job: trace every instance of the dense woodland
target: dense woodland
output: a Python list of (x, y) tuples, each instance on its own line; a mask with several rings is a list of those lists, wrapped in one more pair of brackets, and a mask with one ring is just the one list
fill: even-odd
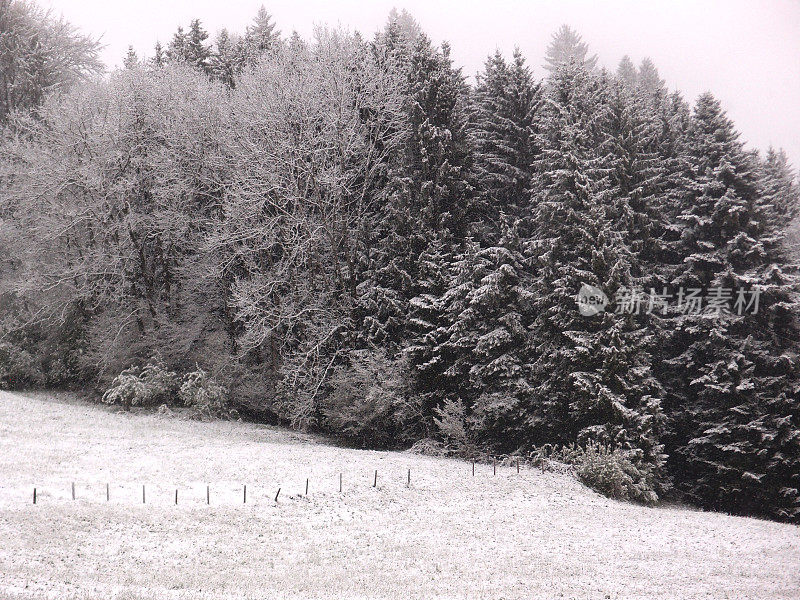
[[(312, 40), (282, 35), (263, 8), (242, 35), (221, 31), (213, 43), (197, 19), (146, 58), (129, 51), (124, 68), (99, 78), (96, 43), (28, 3), (0, 0), (0, 123), (0, 379), (5, 387), (73, 386), (103, 391), (132, 381), (127, 404), (176, 401), (201, 388), (244, 416), (332, 433), (367, 447), (407, 447), (422, 440), (456, 454), (527, 454), (547, 448), (611, 452), (628, 497), (647, 502), (672, 495), (715, 510), (800, 522), (800, 381), (797, 268), (787, 238), (800, 202), (797, 177), (781, 150), (747, 150), (719, 101), (706, 92), (692, 104), (665, 86), (653, 62), (623, 59), (615, 73), (601, 68), (577, 33), (566, 26), (554, 34), (545, 58), (547, 77), (539, 81), (523, 55), (490, 54), (473, 85), (453, 63), (448, 45), (435, 45), (407, 13), (394, 13), (374, 38), (321, 27)], [(731, 289), (733, 297), (693, 312), (666, 296), (689, 290)], [(603, 290), (611, 302), (604, 311), (585, 317), (575, 299), (583, 284)], [(139, 393), (156, 378), (193, 374), (175, 394)], [(759, 290), (758, 305), (735, 311), (738, 289)], [(640, 310), (624, 310), (619, 300), (627, 290), (643, 290)]]

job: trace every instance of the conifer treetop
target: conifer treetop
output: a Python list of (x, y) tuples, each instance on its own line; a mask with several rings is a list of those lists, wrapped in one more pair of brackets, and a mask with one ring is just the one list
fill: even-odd
[(582, 37), (568, 25), (564, 24), (553, 36), (545, 55), (545, 68), (552, 73), (556, 71), (559, 67), (573, 60), (582, 65), (588, 70), (595, 69), (598, 58), (596, 54), (587, 57), (589, 49), (587, 44), (582, 41)]

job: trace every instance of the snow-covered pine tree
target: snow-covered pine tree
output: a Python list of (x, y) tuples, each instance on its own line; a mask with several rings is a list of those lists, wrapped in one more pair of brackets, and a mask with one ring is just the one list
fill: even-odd
[(123, 61), (123, 67), (126, 69), (133, 69), (139, 66), (140, 62), (137, 54), (132, 45), (129, 45), (126, 55)]
[(530, 213), (529, 205), (533, 172), (533, 163), (538, 153), (534, 143), (534, 136), (538, 113), (543, 103), (542, 85), (534, 80), (519, 49), (515, 49), (512, 63), (508, 64), (499, 51), (487, 59), (483, 72), (478, 75), (474, 95), (474, 114), (470, 130), (475, 142), (475, 161), (476, 183), (482, 197), (485, 214), (489, 220), (496, 221), (501, 211), (520, 219)]
[(664, 80), (660, 76), (658, 70), (650, 58), (646, 56), (640, 65), (637, 76), (637, 87), (646, 94), (653, 94), (664, 90), (665, 84)]
[(627, 231), (626, 241), (637, 257), (638, 267), (634, 274), (643, 288), (661, 291), (671, 280), (668, 266), (680, 261), (671, 248), (680, 238), (681, 228), (676, 222), (678, 207), (689, 192), (691, 184), (686, 174), (689, 169), (685, 140), (689, 117), (689, 108), (677, 94), (670, 96), (664, 87), (655, 88), (639, 85), (631, 86), (618, 75), (615, 82), (608, 84), (608, 101), (610, 113), (609, 130), (611, 140), (612, 182), (619, 192), (617, 218)]
[(398, 12), (396, 8), (391, 8), (387, 21), (387, 30), (390, 28), (394, 29), (399, 33), (400, 37), (412, 45), (423, 32), (419, 24), (409, 12), (405, 8)]
[[(670, 463), (677, 487), (702, 506), (744, 514), (761, 514), (792, 521), (800, 519), (800, 404), (798, 400), (797, 348), (800, 335), (795, 314), (797, 279), (777, 266), (788, 262), (781, 245), (781, 233), (789, 219), (768, 195), (760, 196), (759, 166), (753, 154), (744, 151), (733, 124), (711, 93), (700, 96), (693, 114), (689, 150), (694, 172), (694, 192), (683, 205), (679, 218), (683, 225), (684, 265), (674, 282), (685, 289), (728, 290), (715, 295), (727, 298), (726, 309), (676, 315), (671, 325), (675, 330), (668, 346), (675, 375), (668, 384), (677, 391), (670, 410), (674, 421), (669, 439)], [(754, 291), (758, 291), (758, 308), (754, 307)]]
[(245, 55), (243, 45), (243, 40), (237, 36), (231, 36), (226, 29), (222, 29), (218, 34), (216, 38), (214, 50), (209, 61), (209, 66), (212, 76), (220, 81), (229, 88), (235, 87), (236, 79), (241, 72), (244, 65)]
[[(503, 452), (516, 450), (525, 444), (524, 425), (531, 389), (529, 378), (530, 348), (529, 326), (531, 319), (530, 277), (515, 227), (506, 224), (498, 244), (482, 248), (475, 240), (467, 240), (442, 277), (424, 277), (424, 281), (437, 283), (411, 300), (413, 335), (405, 351), (416, 376), (416, 393), (422, 394), (429, 420), (446, 409), (447, 403), (456, 403), (464, 409), (464, 426), (473, 442)], [(428, 265), (441, 264), (441, 258), (427, 252)]]
[[(360, 258), (360, 267), (364, 274), (357, 288), (357, 300), (354, 310), (354, 321), (359, 327), (356, 344), (363, 347), (374, 346), (384, 347), (392, 358), (399, 354), (407, 331), (409, 307), (417, 257), (425, 250), (428, 240), (425, 231), (418, 226), (418, 216), (410, 207), (411, 182), (407, 172), (407, 152), (405, 148), (411, 134), (407, 121), (399, 134), (404, 137), (403, 150), (387, 159), (386, 191), (387, 201), (378, 207), (373, 234)], [(372, 50), (378, 64), (402, 84), (406, 116), (409, 105), (411, 58), (416, 41), (407, 37), (407, 32), (398, 21), (396, 11), (389, 18), (383, 31), (377, 33), (372, 44)]]
[(150, 66), (155, 69), (159, 69), (163, 67), (166, 61), (166, 57), (161, 42), (157, 41), (154, 47), (154, 55), (150, 58), (149, 63)]
[(561, 67), (573, 61), (590, 71), (594, 69), (597, 63), (597, 55), (587, 56), (589, 50), (588, 46), (577, 32), (564, 23), (559, 30), (553, 35), (546, 51), (544, 67), (553, 74)]
[(174, 34), (168, 45), (166, 52), (166, 59), (170, 62), (182, 62), (187, 60), (186, 45), (187, 47), (187, 35), (182, 26), (178, 26), (177, 30)]
[(416, 295), (409, 300), (407, 331), (408, 340), (403, 350), (412, 374), (412, 393), (419, 398), (428, 436), (433, 433), (433, 420), (436, 408), (441, 407), (446, 399), (459, 399), (466, 379), (456, 377), (452, 367), (460, 357), (457, 347), (453, 345), (453, 323), (449, 311), (460, 291), (454, 287), (453, 258), (442, 241), (434, 238), (418, 258), (417, 267)]
[(660, 386), (651, 373), (646, 332), (631, 314), (615, 313), (612, 307), (593, 316), (583, 316), (576, 305), (576, 295), (584, 284), (600, 288), (610, 298), (634, 284), (631, 273), (636, 257), (625, 242), (625, 234), (613, 217), (620, 201), (610, 179), (614, 166), (609, 164), (612, 142), (608, 131), (609, 111), (604, 99), (605, 83), (574, 62), (556, 71), (550, 82), (548, 107), (541, 137), (542, 157), (537, 162), (537, 175), (534, 193), (537, 256), (533, 331), (536, 357), (533, 366), (533, 394), (528, 414), (529, 442), (533, 444), (598, 441), (621, 449), (638, 468), (636, 484), (642, 500), (652, 501), (663, 456), (659, 438), (663, 421), (660, 405)]
[(264, 53), (273, 49), (281, 41), (280, 31), (276, 29), (276, 24), (274, 23), (270, 14), (262, 4), (255, 16), (251, 25), (247, 27), (244, 40), (247, 51), (247, 58), (248, 62), (254, 62)]
[(797, 181), (796, 174), (789, 163), (788, 158), (784, 150), (770, 147), (767, 152), (761, 168), (761, 188), (760, 195), (763, 204), (772, 206), (780, 219), (782, 226), (790, 225), (800, 212), (800, 186)]
[(420, 35), (409, 56), (404, 37), (391, 35), (378, 38), (379, 45), (400, 42), (398, 46), (381, 47), (376, 50), (390, 56), (389, 67), (401, 69), (407, 78), (406, 97), (407, 129), (402, 154), (390, 167), (386, 205), (375, 233), (375, 248), (371, 253), (365, 282), (359, 287), (359, 320), (367, 327), (364, 342), (387, 344), (391, 354), (399, 350), (405, 337), (408, 320), (408, 301), (419, 294), (420, 257), (433, 242), (439, 240), (446, 246), (456, 243), (468, 233), (474, 193), (469, 179), (472, 166), (472, 149), (466, 128), (468, 117), (468, 92), (460, 70), (453, 67), (448, 48), (436, 49), (425, 35)]
[(615, 206), (614, 217), (620, 229), (624, 231), (626, 243), (637, 258), (637, 268), (633, 274), (641, 284), (653, 273), (644, 263), (652, 260), (655, 250), (658, 215), (656, 208), (656, 197), (661, 190), (663, 168), (655, 151), (658, 133), (657, 126), (649, 106), (625, 81), (618, 78), (607, 82), (606, 101), (608, 108), (607, 130), (609, 135), (609, 153), (607, 157), (612, 168), (610, 184), (614, 187)]
[(637, 81), (638, 75), (636, 68), (628, 55), (625, 55), (619, 62), (616, 74), (618, 79), (631, 89), (635, 89)]
[(187, 63), (207, 74), (210, 73), (211, 46), (206, 41), (209, 36), (208, 32), (203, 28), (199, 19), (193, 19), (190, 24), (189, 30), (185, 37), (184, 55)]
[(520, 223), (508, 224), (503, 217), (503, 234), (497, 244), (480, 250), (477, 257), (481, 268), (470, 273), (467, 265), (461, 269), (461, 277), (470, 276), (471, 288), (466, 298), (466, 309), (459, 312), (458, 304), (450, 310), (455, 319), (454, 332), (463, 356), (459, 371), (468, 370), (471, 387), (470, 426), (479, 441), (500, 452), (510, 452), (526, 446), (526, 412), (529, 408), (532, 389), (530, 366), (532, 360), (530, 327), (533, 320), (532, 280), (517, 227)]
[(472, 165), (473, 152), (467, 131), (469, 98), (468, 90), (460, 68), (453, 67), (449, 46), (445, 44), (439, 49), (433, 47), (426, 35), (418, 38), (411, 60), (409, 95), (409, 112), (410, 134), (407, 146), (407, 164), (410, 172), (411, 200), (414, 210), (419, 212), (426, 228), (461, 239), (467, 233), (473, 192), (469, 178)]

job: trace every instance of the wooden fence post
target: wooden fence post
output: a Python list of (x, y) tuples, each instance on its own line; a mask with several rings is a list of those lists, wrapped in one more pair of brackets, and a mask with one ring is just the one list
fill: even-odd
[(307, 477), (306, 482), (305, 491), (305, 495), (308, 496), (309, 483), (309, 479)]
[(33, 504), (35, 505), (37, 501), (37, 491), (35, 487), (33, 489)]
[(107, 502), (110, 501), (110, 486), (107, 482), (106, 487), (106, 498)]
[(278, 502), (278, 498), (281, 490), (279, 487), (275, 497), (275, 501), (276, 503)]
[(71, 490), (72, 500), (75, 500), (76, 498), (75, 488), (75, 484), (73, 481), (71, 484)]
[(377, 478), (378, 472), (379, 471), (375, 470), (374, 479), (373, 487), (376, 487), (377, 485)]
[(247, 493), (247, 489), (246, 484), (243, 484), (243, 503), (246, 504)]
[(210, 487), (211, 486), (207, 485), (207, 504), (210, 504)]

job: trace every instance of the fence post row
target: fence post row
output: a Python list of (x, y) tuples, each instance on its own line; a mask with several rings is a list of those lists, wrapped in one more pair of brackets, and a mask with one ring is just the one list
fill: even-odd
[[(71, 497), (73, 501), (77, 499), (75, 482), (71, 482)], [(410, 488), (411, 484), (411, 468), (407, 468), (406, 488)], [(106, 482), (105, 487), (106, 502), (110, 502), (110, 484)], [(377, 488), (378, 470), (374, 469), (372, 488)], [(343, 473), (339, 471), (339, 492), (343, 492)], [(247, 484), (243, 484), (243, 503), (247, 504)], [(210, 506), (210, 485), (206, 485), (206, 503)], [(142, 504), (146, 503), (146, 485), (142, 484)], [(309, 494), (310, 479), (306, 477), (305, 484), (305, 496)], [(497, 475), (497, 468), (496, 459), (492, 458), (493, 475)], [(33, 504), (37, 504), (37, 488), (33, 487)], [(179, 489), (175, 488), (174, 504), (178, 505), (178, 496)], [(520, 472), (520, 461), (517, 457), (516, 462), (516, 470), (519, 475)], [(472, 461), (472, 476), (475, 476), (475, 467), (476, 463), (474, 459)], [(278, 488), (274, 501), (277, 502), (282, 488)], [(542, 463), (542, 470), (544, 473), (544, 466)]]

